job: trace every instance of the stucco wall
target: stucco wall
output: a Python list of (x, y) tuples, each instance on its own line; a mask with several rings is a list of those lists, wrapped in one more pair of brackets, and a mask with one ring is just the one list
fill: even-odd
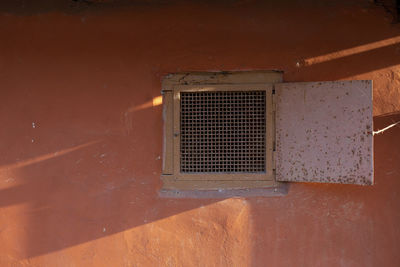
[(273, 4), (262, 4), (251, 1), (226, 1), (219, 4), (190, 2), (130, 4), (115, 7), (103, 6), (88, 6), (82, 9), (48, 9), (31, 12), (25, 9), (1, 8), (0, 27), (0, 266), (400, 266), (400, 127), (395, 127), (374, 137), (375, 185), (369, 187), (345, 185), (292, 184), (288, 196), (268, 198), (263, 197), (198, 200), (159, 198), (162, 143), (162, 125), (161, 106), (152, 100), (160, 95), (162, 77), (168, 73), (186, 71), (277, 69), (285, 71), (284, 81), (311, 81), (353, 79), (374, 79), (374, 129), (380, 129), (400, 119), (400, 26), (391, 24), (390, 14), (366, 1), (337, 3), (278, 1)]

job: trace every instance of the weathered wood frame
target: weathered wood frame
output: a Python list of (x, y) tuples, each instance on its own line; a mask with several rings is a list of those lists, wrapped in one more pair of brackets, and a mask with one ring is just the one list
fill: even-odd
[[(274, 125), (274, 111), (273, 94), (274, 84), (282, 81), (282, 72), (276, 71), (250, 71), (252, 72), (212, 73), (182, 73), (169, 75), (163, 80), (162, 91), (163, 95), (164, 137), (163, 162), (163, 172), (162, 176), (163, 184), (163, 189), (172, 190), (194, 190), (232, 189), (269, 188), (277, 187), (279, 184), (275, 179), (274, 160), (273, 156), (275, 134)], [(267, 131), (266, 135), (267, 153), (267, 164), (266, 173), (260, 174), (183, 174), (179, 172), (179, 107), (180, 103), (179, 96), (182, 91), (205, 91), (241, 90), (264, 90), (268, 93), (266, 97), (267, 103)]]

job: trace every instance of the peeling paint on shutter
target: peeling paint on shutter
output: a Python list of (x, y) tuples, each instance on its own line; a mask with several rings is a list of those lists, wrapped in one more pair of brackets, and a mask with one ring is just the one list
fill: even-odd
[(276, 84), (276, 150), (277, 155), (276, 162), (276, 180), (281, 181), (336, 183), (369, 185), (373, 183), (373, 178), (372, 95), (372, 81), (340, 81), (336, 82), (320, 82), (286, 83)]

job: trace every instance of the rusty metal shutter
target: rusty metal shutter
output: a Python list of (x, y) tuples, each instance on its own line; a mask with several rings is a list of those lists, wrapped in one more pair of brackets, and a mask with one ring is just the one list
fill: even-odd
[(319, 82), (285, 83), (276, 84), (276, 180), (281, 181), (288, 181), (356, 184), (367, 185), (373, 184), (373, 142), (372, 131), (373, 127), (372, 116), (372, 81), (338, 81), (336, 82)]

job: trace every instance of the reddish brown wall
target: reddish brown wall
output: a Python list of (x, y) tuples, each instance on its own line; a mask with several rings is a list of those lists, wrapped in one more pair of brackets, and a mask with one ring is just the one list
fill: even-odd
[[(400, 266), (400, 127), (395, 127), (375, 137), (375, 185), (370, 187), (343, 185), (294, 184), (286, 197), (213, 200), (179, 200), (159, 198), (162, 139), (161, 106), (142, 105), (160, 95), (162, 76), (168, 73), (191, 70), (226, 70), (279, 69), (285, 71), (285, 81), (308, 81), (350, 79), (374, 79), (374, 115), (375, 129), (380, 129), (400, 119), (400, 42), (386, 39), (400, 36), (400, 25), (390, 25), (391, 17), (381, 8), (363, 2), (319, 4), (287, 2), (263, 5), (250, 1), (228, 1), (221, 5), (209, 3), (131, 5), (68, 11), (56, 9), (29, 13), (5, 7), (0, 16), (0, 190), (0, 266), (193, 266)], [(306, 66), (305, 59), (368, 44), (342, 57)]]

